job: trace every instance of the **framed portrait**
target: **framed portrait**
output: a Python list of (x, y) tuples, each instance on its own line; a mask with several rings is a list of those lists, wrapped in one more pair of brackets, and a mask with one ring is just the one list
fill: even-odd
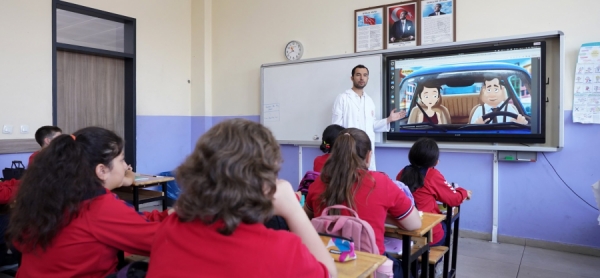
[(454, 42), (456, 39), (456, 0), (422, 0), (420, 4), (420, 21), (421, 25), (420, 40), (421, 45), (440, 43)]
[(355, 10), (355, 52), (359, 52), (376, 50), (380, 50), (384, 48), (384, 7), (375, 7), (373, 8)]
[(418, 30), (419, 22), (419, 18), (417, 1), (413, 1), (409, 2), (406, 2), (385, 6), (387, 25), (388, 26), (386, 34), (386, 49), (408, 46), (415, 46), (419, 45), (419, 34)]

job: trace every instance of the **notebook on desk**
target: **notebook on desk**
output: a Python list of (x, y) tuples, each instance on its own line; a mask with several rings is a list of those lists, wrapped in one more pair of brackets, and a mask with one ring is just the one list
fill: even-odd
[[(384, 242), (385, 252), (395, 254), (402, 255), (402, 240), (400, 239), (388, 237), (384, 237)], [(413, 244), (412, 240), (411, 243), (411, 249), (413, 245)]]
[(150, 178), (146, 176), (135, 176), (135, 181), (142, 181), (147, 180)]

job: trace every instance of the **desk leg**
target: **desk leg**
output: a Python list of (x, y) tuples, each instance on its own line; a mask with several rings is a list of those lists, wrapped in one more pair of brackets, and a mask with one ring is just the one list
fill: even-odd
[(133, 205), (136, 211), (139, 211), (139, 191), (138, 186), (132, 186), (133, 190)]
[(162, 206), (162, 210), (164, 211), (167, 210), (167, 202), (168, 198), (167, 193), (167, 184), (168, 183), (164, 182), (162, 184), (161, 182), (163, 194)]
[(459, 223), (460, 217), (459, 217), (455, 220), (454, 225), (453, 245), (452, 252), (452, 267), (450, 271), (452, 273), (451, 277), (456, 277), (457, 257), (458, 240), (459, 236)]
[(402, 251), (403, 249), (402, 258), (402, 263), (403, 277), (411, 277), (410, 274), (410, 268), (411, 242), (411, 236), (403, 235), (402, 238)]
[[(429, 272), (429, 254), (430, 250), (429, 245), (427, 249), (422, 255), (421, 266), (421, 277), (429, 277), (428, 270)], [(427, 245), (431, 244), (430, 243), (430, 240), (431, 230), (425, 234), (425, 236), (427, 239)]]

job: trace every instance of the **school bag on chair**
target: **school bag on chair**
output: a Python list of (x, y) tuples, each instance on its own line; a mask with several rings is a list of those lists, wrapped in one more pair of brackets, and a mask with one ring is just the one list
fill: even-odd
[(21, 178), (25, 170), (25, 167), (22, 161), (16, 160), (12, 162), (11, 166), (12, 167), (3, 169), (2, 172), (4, 180), (8, 180), (15, 179), (17, 180)]
[[(324, 209), (321, 215), (312, 219), (311, 222), (318, 233), (327, 234), (340, 237), (348, 238), (353, 240), (355, 250), (380, 255), (373, 230), (369, 223), (360, 219), (355, 211), (343, 205), (334, 205)], [(376, 270), (376, 278), (387, 277), (393, 277), (393, 262), (389, 259)], [(351, 212), (352, 216), (342, 215), (328, 215), (329, 210), (334, 209), (346, 210)]]
[(305, 196), (307, 195), (309, 186), (317, 179), (319, 178), (320, 174), (319, 172), (311, 171), (307, 171), (305, 174), (298, 187), (298, 192), (302, 192), (300, 193)]

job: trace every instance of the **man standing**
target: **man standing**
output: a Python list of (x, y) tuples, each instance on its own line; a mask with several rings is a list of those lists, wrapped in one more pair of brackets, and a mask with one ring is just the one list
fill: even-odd
[(410, 40), (414, 40), (415, 30), (413, 22), (407, 19), (406, 18), (407, 13), (405, 10), (401, 10), (399, 20), (395, 22), (390, 29), (390, 42), (406, 41)]
[(332, 111), (332, 123), (340, 125), (346, 128), (357, 128), (365, 131), (371, 141), (371, 145), (372, 149), (369, 170), (375, 170), (375, 132), (385, 132), (389, 130), (391, 122), (399, 120), (405, 116), (405, 112), (396, 112), (392, 110), (388, 117), (383, 119), (377, 120), (377, 116), (375, 113), (375, 105), (373, 101), (363, 90), (367, 84), (369, 77), (369, 70), (363, 65), (358, 65), (352, 69), (352, 74), (351, 79), (353, 83), (353, 87), (338, 96), (334, 103)]
[(434, 12), (428, 15), (431, 16), (437, 16), (446, 14), (443, 12), (441, 12), (441, 5), (442, 4), (439, 3), (435, 4), (434, 8)]

